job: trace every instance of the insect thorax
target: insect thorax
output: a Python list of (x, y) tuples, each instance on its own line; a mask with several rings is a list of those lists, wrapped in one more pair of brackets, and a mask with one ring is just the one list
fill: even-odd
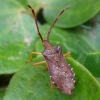
[(60, 56), (60, 55), (62, 51), (61, 46), (52, 46), (52, 48), (45, 48), (45, 49), (42, 54), (43, 54), (44, 57), (48, 59), (50, 58), (50, 57), (54, 59), (55, 57)]

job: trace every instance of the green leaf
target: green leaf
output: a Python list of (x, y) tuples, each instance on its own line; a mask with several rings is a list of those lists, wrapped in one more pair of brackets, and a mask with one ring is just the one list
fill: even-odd
[[(76, 75), (75, 76), (76, 80), (75, 87), (74, 92), (73, 90), (74, 95), (69, 96), (65, 94), (63, 94), (60, 90), (56, 89), (56, 90), (51, 89), (50, 84), (50, 79), (48, 71), (45, 70), (41, 68), (35, 67), (33, 66), (33, 62), (31, 63), (29, 63), (24, 66), (15, 74), (10, 83), (10, 85), (9, 85), (4, 98), (3, 100), (67, 100), (99, 100), (100, 98), (100, 86), (99, 84), (83, 65), (82, 65), (78, 62), (77, 62), (71, 58), (68, 57), (67, 60), (73, 68)], [(34, 58), (34, 62), (39, 61), (40, 57), (39, 57), (35, 59)], [(43, 60), (42, 57), (41, 59)]]
[[(84, 95), (84, 99), (83, 98), (81, 98), (81, 95), (80, 97), (81, 99), (80, 100), (81, 100), (83, 99), (84, 100), (90, 100), (88, 99), (93, 100), (91, 99), (95, 100), (99, 100), (100, 98), (99, 94), (100, 90), (100, 85), (88, 70), (82, 65), (78, 62), (76, 62), (72, 59), (71, 58), (67, 58), (67, 60), (71, 65), (71, 67), (72, 65), (75, 71), (76, 77), (76, 87), (78, 87), (76, 91), (80, 94), (82, 93), (79, 92), (84, 92), (81, 94), (86, 95), (86, 98)], [(78, 68), (75, 67), (76, 65), (77, 67)], [(78, 79), (78, 84), (77, 82)], [(95, 94), (96, 92), (96, 96)], [(78, 100), (79, 99), (75, 99)]]
[(37, 34), (36, 28), (35, 25), (34, 20), (26, 14), (27, 12), (23, 6), (18, 2), (15, 0), (1, 0), (0, 3), (0, 74), (7, 74), (16, 72), (27, 60), (28, 58), (29, 60), (29, 55), (30, 51), (33, 51), (35, 47), (34, 45), (35, 45), (34, 41), (36, 40)]
[[(16, 72), (29, 58), (29, 54), (31, 51), (38, 51), (42, 52), (43, 48), (43, 47), (42, 43), (38, 42), (36, 44), (37, 34), (36, 27), (33, 19), (27, 14), (27, 10), (24, 7), (26, 3), (22, 5), (23, 1), (4, 0), (5, 1), (1, 0), (3, 1), (0, 1), (0, 24), (0, 65), (0, 74), (10, 74)], [(72, 57), (73, 57), (81, 62), (82, 62), (84, 57), (85, 57), (86, 53), (96, 52), (100, 51), (100, 45), (99, 47), (100, 41), (99, 37), (100, 37), (99, 33), (100, 29), (100, 24), (98, 23), (94, 29), (88, 31), (88, 29), (81, 29), (81, 31), (75, 30), (74, 29), (70, 31), (71, 30), (64, 31), (66, 30), (62, 30), (55, 28), (53, 29), (50, 35), (50, 41), (55, 45), (61, 45), (63, 48), (64, 53), (68, 52), (68, 51), (72, 52)], [(43, 37), (47, 35), (43, 33), (47, 33), (50, 26), (43, 26), (40, 31), (44, 35)], [(44, 5), (44, 3), (46, 1), (42, 1)], [(39, 6), (35, 5), (37, 6), (35, 7), (41, 7)], [(80, 54), (78, 53), (81, 52)], [(51, 2), (50, 0), (49, 2)], [(85, 33), (87, 34), (84, 34)], [(36, 47), (36, 50), (35, 49)]]
[(17, 1), (27, 8), (29, 7), (27, 7), (28, 3), (27, 5), (27, 0), (17, 0)]
[(84, 66), (90, 71), (91, 71), (92, 74), (96, 77), (100, 77), (100, 52), (96, 53), (91, 53), (87, 54), (86, 58), (84, 60)]
[(64, 28), (73, 27), (79, 25), (93, 17), (100, 9), (100, 0), (91, 0), (93, 1), (89, 0), (88, 1), (86, 0), (83, 1), (79, 0), (63, 0), (65, 1), (59, 0), (49, 0), (51, 1), (44, 0), (40, 1), (42, 0), (28, 0), (29, 4), (32, 6), (33, 6), (34, 9), (36, 9), (36, 11), (40, 9), (41, 8), (45, 9), (44, 10), (43, 13), (46, 20), (51, 24), (52, 24), (57, 17), (58, 15), (65, 7), (70, 6), (70, 7), (67, 11), (66, 10), (62, 16), (61, 14), (61, 19), (60, 17), (56, 24), (56, 26), (62, 27)]
[(100, 78), (96, 78), (96, 79), (99, 83), (100, 85)]
[(3, 98), (5, 91), (4, 90), (0, 90), (0, 100), (3, 100)]

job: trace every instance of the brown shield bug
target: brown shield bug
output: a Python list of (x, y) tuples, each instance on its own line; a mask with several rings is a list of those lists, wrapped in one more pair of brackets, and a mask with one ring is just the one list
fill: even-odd
[[(49, 36), (52, 28), (62, 13), (70, 7), (68, 7), (62, 10), (52, 25), (48, 32), (46, 40), (43, 39), (40, 33), (37, 22), (36, 16), (34, 10), (29, 4), (28, 6), (31, 10), (33, 14), (35, 20), (36, 26), (38, 33), (38, 34), (40, 37), (42, 41), (44, 48), (44, 50), (42, 54), (44, 56), (45, 60), (45, 61), (40, 62), (33, 64), (36, 66), (40, 65), (38, 64), (46, 63), (48, 67), (49, 73), (50, 71), (50, 76), (52, 83), (53, 84), (64, 93), (69, 95), (72, 94), (72, 90), (74, 89), (75, 79), (75, 74), (73, 70), (73, 68), (71, 68), (70, 64), (67, 63), (64, 57), (69, 55), (70, 53), (70, 52), (63, 55), (62, 51), (62, 47), (60, 46), (53, 46), (49, 41)], [(32, 54), (40, 54), (42, 53), (35, 52), (31, 52), (30, 55), (30, 60), (26, 62), (31, 62), (32, 60)], [(42, 67), (44, 66), (39, 66)]]

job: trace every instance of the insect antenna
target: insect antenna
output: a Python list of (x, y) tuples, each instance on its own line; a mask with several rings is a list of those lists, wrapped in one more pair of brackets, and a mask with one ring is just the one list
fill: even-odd
[(40, 33), (39, 28), (37, 22), (36, 15), (34, 10), (29, 4), (28, 6), (31, 10), (33, 14), (35, 21), (37, 30), (40, 37), (43, 43), (43, 39)]
[(61, 11), (59, 15), (57, 17), (54, 22), (50, 28), (48, 32), (47, 37), (46, 39), (49, 40), (49, 36), (52, 28), (60, 16), (61, 15), (63, 15), (61, 14), (71, 6), (69, 6), (67, 7)]

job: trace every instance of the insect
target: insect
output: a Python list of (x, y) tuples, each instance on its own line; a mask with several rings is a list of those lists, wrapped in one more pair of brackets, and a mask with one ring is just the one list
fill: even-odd
[(65, 59), (65, 56), (67, 56), (71, 53), (69, 52), (63, 55), (62, 51), (62, 47), (60, 46), (53, 46), (49, 41), (49, 36), (52, 28), (62, 13), (70, 7), (68, 7), (62, 10), (55, 20), (48, 32), (46, 39), (46, 40), (43, 39), (41, 34), (40, 33), (37, 22), (36, 16), (34, 10), (29, 4), (28, 6), (31, 10), (33, 14), (35, 20), (36, 26), (38, 33), (38, 34), (40, 37), (40, 38), (42, 41), (44, 47), (44, 51), (41, 53), (35, 52), (31, 52), (30, 55), (30, 60), (26, 61), (29, 62), (33, 61), (32, 60), (32, 54), (42, 54), (44, 56), (45, 60), (46, 61), (39, 62), (34, 64), (36, 67), (36, 65), (38, 66), (40, 64), (46, 63), (49, 71), (50, 73), (50, 77), (52, 84), (53, 84), (64, 93), (70, 95), (72, 94), (72, 90), (74, 89), (75, 79), (75, 74), (73, 70), (73, 68), (71, 68), (70, 64), (67, 63)]

